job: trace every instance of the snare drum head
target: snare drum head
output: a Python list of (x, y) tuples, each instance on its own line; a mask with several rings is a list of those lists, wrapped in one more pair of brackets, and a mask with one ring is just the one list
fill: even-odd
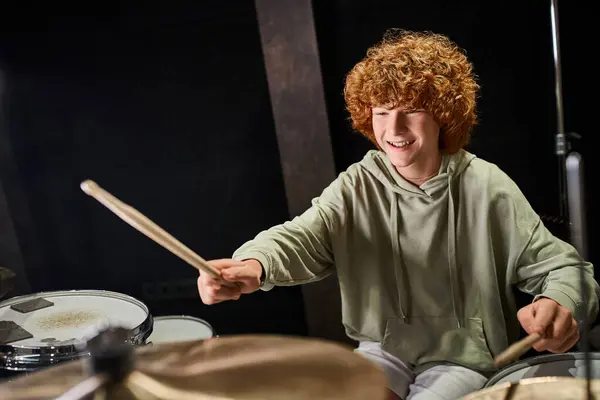
[(201, 319), (189, 316), (183, 316), (172, 315), (166, 316), (154, 317), (153, 330), (148, 339), (149, 342), (156, 343), (164, 343), (188, 341), (208, 339), (214, 336), (214, 331), (209, 323)]
[[(585, 370), (584, 353), (575, 353), (556, 354), (552, 354), (535, 357), (517, 362), (503, 369), (490, 378), (484, 387), (489, 387), (507, 382), (516, 382), (527, 378), (548, 377), (585, 377)], [(594, 352), (590, 353), (592, 368), (592, 379), (600, 379), (600, 353)]]
[[(129, 296), (119, 293), (104, 291), (83, 290), (75, 291), (49, 292), (17, 297), (0, 303), (0, 321), (14, 323), (24, 329), (31, 337), (7, 343), (6, 340), (0, 344), (16, 347), (47, 347), (65, 341), (79, 341), (90, 338), (97, 330), (111, 326), (120, 326), (124, 328), (134, 330), (147, 322), (150, 316), (148, 309), (144, 304)], [(12, 308), (31, 300), (44, 299), (52, 304), (32, 311), (21, 312)]]

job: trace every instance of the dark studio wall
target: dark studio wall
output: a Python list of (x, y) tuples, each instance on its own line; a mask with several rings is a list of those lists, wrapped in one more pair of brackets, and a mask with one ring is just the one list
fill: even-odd
[[(136, 231), (79, 189), (79, 183), (88, 177), (150, 218), (207, 259), (229, 257), (235, 248), (261, 230), (286, 219), (287, 212), (253, 2), (227, 2), (215, 1), (196, 6), (170, 6), (138, 13), (136, 9), (97, 9), (97, 16), (64, 16), (59, 9), (42, 9), (36, 17), (28, 11), (4, 16), (1, 55), (6, 76), (7, 124), (19, 175), (33, 226), (22, 240), (36, 243), (38, 262), (25, 267), (33, 291), (75, 289), (108, 289), (136, 296), (148, 305), (153, 314), (188, 314), (207, 319), (220, 334), (251, 332), (278, 332), (302, 334), (306, 331), (299, 287), (263, 293), (210, 307), (202, 304), (195, 289), (196, 270)], [(162, 287), (170, 286), (168, 295)]]
[[(25, 270), (32, 291), (92, 288), (114, 290), (134, 295), (149, 305), (154, 314), (191, 314), (208, 320), (220, 333), (267, 332), (307, 334), (300, 288), (279, 288), (215, 306), (204, 306), (195, 294), (195, 270), (133, 229), (79, 189), (79, 183), (88, 177), (159, 224), (206, 259), (228, 257), (239, 245), (263, 229), (285, 220), (288, 213), (253, 0), (168, 3), (139, 9), (105, 5), (88, 15), (59, 5), (0, 13), (0, 69), (4, 74), (4, 123), (16, 169), (2, 171), (3, 182), (11, 182), (7, 197), (21, 224), (16, 229), (24, 256)], [(502, 167), (519, 185), (539, 214), (558, 214), (557, 172), (553, 144), (556, 128), (549, 2), (432, 1), (326, 0), (313, 2), (313, 6), (335, 159), (338, 173), (360, 159), (372, 145), (351, 131), (342, 103), (343, 76), (389, 28), (425, 29), (447, 34), (468, 50), (482, 85), (480, 117), (469, 151)], [(576, 44), (587, 25), (577, 24), (580, 11), (574, 2), (560, 2), (566, 120), (567, 129), (580, 132), (588, 142), (590, 135), (586, 117), (592, 108), (581, 99)], [(590, 176), (595, 164), (589, 146), (582, 146)], [(590, 240), (598, 235), (590, 222)], [(592, 206), (589, 221), (598, 220)], [(160, 292), (165, 285), (170, 287), (170, 295)], [(599, 252), (591, 246), (593, 262)]]

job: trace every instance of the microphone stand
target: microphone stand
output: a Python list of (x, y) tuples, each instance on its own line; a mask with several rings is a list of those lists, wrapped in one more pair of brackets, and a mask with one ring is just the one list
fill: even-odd
[[(583, 260), (587, 260), (587, 243), (585, 213), (585, 193), (583, 181), (583, 160), (581, 155), (576, 152), (571, 152), (566, 159), (567, 181), (569, 212), (571, 216), (570, 221), (571, 240), (581, 256)], [(587, 400), (591, 399), (591, 390), (590, 386), (591, 372), (591, 363), (589, 353), (589, 320), (587, 304), (589, 300), (587, 290), (585, 283), (585, 269), (580, 265), (580, 287), (582, 300), (582, 304), (585, 310), (580, 326), (580, 339), (579, 346), (584, 355), (585, 375), (587, 387)]]
[(555, 147), (558, 158), (559, 182), (559, 215), (564, 221), (568, 221), (568, 204), (566, 188), (566, 155), (569, 149), (568, 139), (564, 127), (562, 83), (561, 61), (559, 37), (558, 26), (558, 11), (557, 0), (551, 0), (551, 21), (553, 40), (553, 49), (555, 72), (555, 91), (557, 111), (557, 134), (555, 140)]
[[(555, 88), (557, 104), (557, 120), (556, 151), (559, 163), (560, 216), (569, 222), (571, 241), (584, 261), (588, 259), (587, 244), (587, 235), (585, 215), (585, 199), (583, 161), (581, 154), (574, 152), (569, 152), (571, 147), (569, 141), (570, 137), (578, 137), (578, 135), (565, 133), (564, 125), (560, 51), (558, 30), (558, 11), (557, 0), (551, 0), (551, 17), (553, 40), (553, 48), (555, 67)], [(579, 268), (580, 287), (584, 311), (582, 321), (580, 321), (580, 337), (579, 346), (584, 355), (584, 365), (586, 386), (585, 399), (592, 400), (591, 385), (591, 368), (589, 344), (589, 334), (588, 295), (585, 283), (585, 271), (582, 263)]]

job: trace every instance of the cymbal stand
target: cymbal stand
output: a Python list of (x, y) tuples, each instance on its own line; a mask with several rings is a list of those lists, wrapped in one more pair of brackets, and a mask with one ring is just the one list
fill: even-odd
[[(581, 154), (571, 150), (569, 139), (578, 137), (578, 135), (565, 133), (562, 87), (560, 47), (559, 38), (559, 25), (557, 0), (551, 0), (551, 20), (553, 43), (553, 49), (555, 69), (555, 87), (557, 106), (557, 120), (556, 153), (559, 159), (559, 184), (561, 217), (566, 215), (569, 222), (571, 241), (578, 251), (584, 261), (588, 258), (587, 245), (587, 236), (585, 216), (585, 199), (583, 161)], [(591, 365), (589, 351), (589, 316), (587, 311), (588, 295), (585, 283), (585, 269), (580, 264), (580, 287), (584, 311), (582, 321), (577, 321), (580, 325), (580, 339), (579, 346), (584, 355), (586, 386), (586, 400), (592, 400), (590, 380), (591, 376)]]
[(89, 377), (60, 396), (56, 400), (86, 400), (91, 399), (101, 390), (108, 394), (104, 397), (108, 397), (112, 387), (121, 382), (134, 369), (134, 347), (126, 341), (127, 330), (120, 328), (110, 328), (101, 332), (89, 341), (86, 346), (90, 352), (89, 364), (91, 373)]

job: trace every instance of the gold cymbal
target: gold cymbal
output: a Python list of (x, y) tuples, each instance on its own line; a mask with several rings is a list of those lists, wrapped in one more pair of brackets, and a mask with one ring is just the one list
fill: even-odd
[[(323, 340), (269, 335), (244, 335), (223, 337), (208, 340), (159, 344), (136, 349), (134, 370), (110, 398), (133, 400), (176, 399), (242, 399), (246, 400), (297, 399), (355, 399), (384, 400), (387, 393), (387, 381), (382, 371), (367, 359), (355, 353), (348, 346)], [(35, 400), (55, 398), (87, 378), (87, 360), (78, 360), (45, 369), (0, 385), (0, 399)]]
[(22, 375), (11, 379), (0, 385), (0, 399), (30, 400), (37, 399), (53, 399), (59, 396), (70, 388), (85, 380), (87, 376), (87, 363), (83, 360), (78, 360), (70, 362), (63, 363), (26, 375)]
[[(554, 399), (559, 400), (574, 399), (585, 399), (586, 388), (586, 380), (581, 378), (567, 377), (539, 377), (535, 378), (529, 378), (521, 380), (516, 383), (507, 382), (478, 391), (464, 397), (463, 400), (502, 400), (510, 398), (512, 400), (530, 400), (541, 399), (545, 400)], [(600, 398), (600, 380), (591, 380), (590, 386), (593, 398)]]

